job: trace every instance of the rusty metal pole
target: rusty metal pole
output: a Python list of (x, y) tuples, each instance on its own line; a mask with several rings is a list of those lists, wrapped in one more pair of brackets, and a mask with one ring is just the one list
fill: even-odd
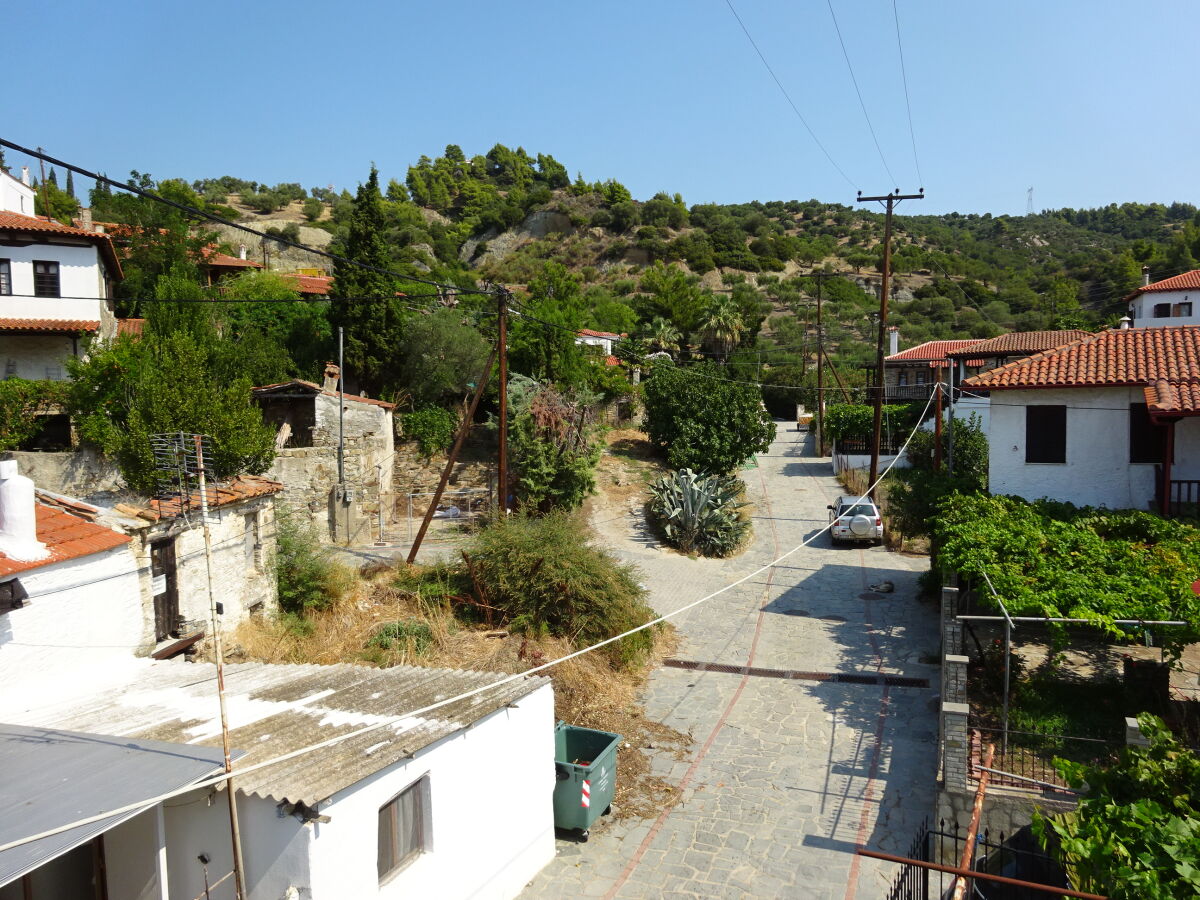
[(499, 396), (498, 497), (500, 514), (505, 515), (508, 511), (508, 481), (507, 448), (508, 407), (507, 390), (508, 383), (507, 360), (507, 319), (509, 292), (505, 289), (501, 288), (498, 294), (499, 332), (498, 342), (499, 364)]
[[(974, 859), (975, 847), (983, 807), (983, 803), (993, 762), (995, 749), (994, 744), (988, 743), (985, 759), (973, 805), (971, 822), (967, 832), (959, 869), (970, 870)], [(964, 900), (969, 878), (960, 874), (956, 877), (952, 900)]]
[(479, 402), (490, 378), (491, 367), (496, 359), (499, 347), (499, 341), (493, 348), (469, 408), (462, 422), (436, 489), (429, 503), (419, 530), (406, 559), (407, 564), (413, 564), (451, 473), (464, 440), (469, 431)]
[(202, 437), (198, 434), (194, 438), (199, 481), (199, 489), (211, 616), (213, 626), (214, 646), (224, 762), (224, 771), (228, 774), (225, 783), (229, 812), (236, 897), (240, 900), (246, 896), (240, 832), (232, 774), (232, 762), (230, 748), (223, 668), (223, 647), (217, 605), (213, 591), (211, 535), (208, 520), (208, 507), (206, 489), (206, 473)]

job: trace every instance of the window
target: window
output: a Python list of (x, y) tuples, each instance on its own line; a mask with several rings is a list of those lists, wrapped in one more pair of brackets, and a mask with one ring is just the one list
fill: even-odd
[(61, 297), (59, 274), (59, 263), (50, 261), (34, 261), (34, 295), (40, 297)]
[(1066, 427), (1066, 405), (1028, 405), (1026, 409), (1026, 463), (1065, 463)]
[(1182, 302), (1172, 305), (1172, 316), (1189, 317), (1192, 315), (1192, 302)]
[(901, 369), (898, 374), (898, 382), (897, 382), (899, 386), (908, 386), (908, 371)]
[(0, 295), (12, 295), (11, 265), (11, 261), (8, 259), (0, 259)]
[(1171, 313), (1171, 303), (1159, 303), (1154, 305), (1153, 310), (1153, 317), (1156, 318), (1170, 317)]
[(1130, 403), (1129, 408), (1129, 460), (1131, 464), (1142, 463), (1162, 463), (1166, 452), (1167, 427), (1153, 423), (1150, 419), (1146, 403)]
[(916, 375), (916, 385), (922, 385), (926, 384), (927, 380), (927, 375), (928, 373), (924, 370), (917, 370)]
[(428, 833), (426, 818), (428, 806), (428, 790), (429, 780), (427, 775), (413, 784), (379, 810), (378, 850), (377, 865), (379, 878), (382, 882), (429, 849), (427, 837)]
[(261, 537), (258, 513), (252, 512), (244, 515), (245, 563), (248, 571), (261, 571), (263, 567)]

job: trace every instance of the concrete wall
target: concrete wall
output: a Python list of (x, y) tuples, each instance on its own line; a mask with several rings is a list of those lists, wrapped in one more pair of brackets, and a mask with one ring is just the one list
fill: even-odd
[[(473, 726), (422, 751), (406, 763), (394, 766), (337, 795), (320, 809), (333, 820), (316, 836), (312, 852), (312, 896), (316, 898), (423, 897), (501, 899), (515, 897), (529, 880), (554, 857), (552, 794), (554, 786), (553, 696), (549, 684), (520, 700), (515, 707), (499, 710)], [(431, 849), (380, 886), (377, 873), (378, 809), (426, 774), (430, 783)]]
[(29, 596), (23, 607), (0, 615), (0, 683), (10, 685), (60, 681), (66, 688), (79, 673), (97, 669), (146, 647), (135, 559), (127, 546), (37, 568), (17, 575)]
[[(1154, 292), (1139, 295), (1131, 304), (1132, 309), (1133, 327), (1141, 328), (1200, 324), (1200, 290), (1192, 289), (1190, 290)], [(1190, 316), (1154, 317), (1154, 307), (1159, 304), (1173, 304), (1191, 302), (1194, 313)]]
[[(991, 399), (989, 434), (989, 486), (993, 494), (1013, 494), (1032, 500), (1043, 498), (1068, 501), (1078, 505), (1147, 509), (1155, 497), (1154, 464), (1133, 464), (1129, 463), (1128, 404), (1146, 402), (1141, 388), (1134, 387), (994, 392)], [(1067, 405), (1066, 462), (1061, 464), (1025, 463), (1025, 404)], [(1176, 427), (1173, 479), (1200, 479), (1200, 420), (1184, 418)]]
[(32, 479), (38, 488), (74, 497), (85, 498), (101, 492), (116, 492), (124, 489), (124, 482), (116, 465), (93, 448), (81, 447), (73, 451), (55, 452), (35, 452), (13, 451), (13, 457), (18, 460), (21, 473)]
[[(97, 246), (80, 237), (80, 246), (53, 244), (32, 244), (26, 247), (6, 246), (2, 248), (2, 256), (11, 260), (13, 295), (0, 297), (0, 317), (11, 318), (100, 320), (104, 301), (99, 299), (107, 296), (104, 268)], [(60, 298), (34, 297), (33, 263), (35, 260), (59, 262)]]
[(68, 335), (20, 335), (6, 334), (0, 337), (0, 377), (17, 377), (30, 380), (67, 380), (65, 361), (71, 357), (80, 355), (82, 342), (79, 337)]

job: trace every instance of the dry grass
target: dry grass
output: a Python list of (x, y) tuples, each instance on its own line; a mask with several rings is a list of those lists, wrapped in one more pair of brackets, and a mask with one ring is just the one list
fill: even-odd
[[(358, 582), (353, 591), (328, 610), (309, 614), (304, 628), (287, 619), (261, 619), (244, 623), (232, 636), (227, 657), (232, 660), (254, 660), (273, 663), (348, 663), (386, 667), (402, 664), (517, 673), (566, 655), (576, 648), (558, 638), (534, 639), (459, 623), (445, 602), (428, 602), (417, 593), (396, 588), (394, 571), (384, 570)], [(616, 816), (654, 817), (677, 797), (677, 788), (650, 772), (650, 761), (643, 748), (671, 748), (680, 759), (692, 738), (646, 717), (636, 697), (652, 668), (675, 649), (676, 638), (670, 626), (656, 632), (654, 647), (647, 661), (637, 669), (616, 669), (606, 653), (587, 654), (547, 670), (554, 684), (556, 718), (573, 724), (618, 733), (624, 738), (618, 756), (619, 773), (614, 808)], [(397, 621), (416, 621), (428, 625), (430, 640), (423, 649), (412, 636), (390, 650), (370, 644), (383, 626)]]

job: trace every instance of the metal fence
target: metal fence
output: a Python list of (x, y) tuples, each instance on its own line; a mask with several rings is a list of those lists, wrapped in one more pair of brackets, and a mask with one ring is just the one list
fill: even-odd
[[(975, 870), (1041, 885), (1068, 888), (1072, 887), (1062, 869), (1052, 857), (1039, 847), (1027, 826), (1009, 837), (1002, 833), (994, 837), (987, 831), (977, 838), (970, 868)], [(962, 857), (966, 837), (957, 826), (941, 821), (936, 829), (930, 829), (927, 820), (919, 830), (910, 848), (909, 858), (929, 862), (958, 865)], [(952, 891), (955, 875), (903, 863), (892, 884), (886, 900), (938, 900)], [(1043, 900), (1054, 895), (1017, 885), (975, 880), (973, 890), (968, 896), (982, 900)]]
[(995, 785), (1037, 790), (1041, 787), (1053, 786), (1061, 788), (1069, 787), (1054, 767), (1053, 760), (1059, 758), (1086, 764), (1102, 763), (1115, 759), (1124, 742), (1101, 738), (1065, 735), (1048, 731), (1007, 730), (1007, 735), (1002, 726), (989, 719), (972, 717), (968, 720), (971, 731), (971, 764), (973, 769), (982, 763), (984, 745), (994, 743), (996, 750), (990, 782)]
[[(491, 506), (493, 491), (485, 488), (443, 491), (438, 511), (434, 514), (434, 521), (452, 524), (460, 524), (486, 516)], [(406, 495), (407, 507), (404, 538), (410, 542), (429, 504), (434, 496), (433, 492), (412, 492)]]

